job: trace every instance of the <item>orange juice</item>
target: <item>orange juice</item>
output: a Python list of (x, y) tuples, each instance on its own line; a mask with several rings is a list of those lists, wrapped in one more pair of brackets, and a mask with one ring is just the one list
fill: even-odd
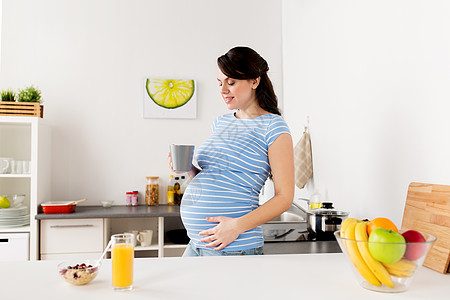
[(116, 288), (125, 288), (132, 287), (133, 279), (133, 268), (134, 250), (134, 246), (131, 244), (115, 244), (112, 248), (112, 285)]

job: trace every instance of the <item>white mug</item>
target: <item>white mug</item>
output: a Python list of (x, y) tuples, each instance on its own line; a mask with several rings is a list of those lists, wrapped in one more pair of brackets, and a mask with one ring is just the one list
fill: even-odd
[(125, 234), (133, 234), (134, 236), (134, 246), (136, 246), (137, 242), (137, 237), (139, 232), (136, 230), (133, 230), (125, 232)]
[(193, 145), (177, 145), (174, 144), (170, 145), (170, 153), (172, 161), (172, 166), (174, 171), (177, 172), (189, 172), (191, 169), (192, 160), (193, 160), (195, 146)]
[(140, 242), (141, 246), (146, 247), (150, 246), (152, 242), (153, 232), (152, 230), (143, 230), (142, 232), (141, 230), (137, 236), (137, 240)]
[(10, 167), (12, 159), (13, 158), (4, 157), (0, 157), (0, 174), (3, 174), (10, 173)]

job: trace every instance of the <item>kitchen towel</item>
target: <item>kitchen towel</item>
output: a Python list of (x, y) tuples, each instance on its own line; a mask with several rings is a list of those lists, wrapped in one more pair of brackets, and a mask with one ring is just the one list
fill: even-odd
[(306, 126), (301, 138), (294, 148), (294, 154), (295, 176), (295, 183), (298, 188), (303, 188), (306, 184), (312, 177), (313, 173), (312, 158), (311, 144), (310, 137)]

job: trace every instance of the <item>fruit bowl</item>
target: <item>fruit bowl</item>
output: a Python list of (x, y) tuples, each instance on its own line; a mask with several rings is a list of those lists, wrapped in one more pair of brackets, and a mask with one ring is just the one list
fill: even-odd
[[(422, 232), (420, 233), (426, 241), (420, 242), (407, 242), (399, 243), (375, 242), (371, 241), (366, 238), (359, 238), (358, 233), (352, 240), (346, 232), (345, 234), (346, 238), (341, 237), (341, 232), (337, 230), (334, 234), (341, 248), (352, 268), (358, 282), (362, 287), (372, 291), (394, 293), (406, 291), (410, 286), (416, 272), (422, 265), (428, 253), (436, 239), (433, 235)], [(379, 253), (387, 259), (392, 260), (388, 263), (379, 261), (377, 256)], [(397, 232), (403, 235), (406, 231), (400, 231)], [(351, 230), (355, 230), (354, 226)]]
[(86, 260), (80, 263), (80, 261), (76, 262), (66, 261), (60, 263), (57, 267), (58, 272), (65, 281), (74, 285), (83, 285), (87, 284), (93, 280), (97, 275), (99, 271), (100, 264), (96, 265), (96, 261)]

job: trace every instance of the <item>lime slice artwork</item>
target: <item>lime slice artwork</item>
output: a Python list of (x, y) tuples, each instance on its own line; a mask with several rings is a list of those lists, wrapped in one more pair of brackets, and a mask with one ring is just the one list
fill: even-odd
[(195, 84), (194, 80), (172, 79), (146, 79), (146, 90), (149, 96), (154, 103), (166, 109), (175, 109), (180, 107), (184, 105), (189, 102), (194, 94), (195, 88)]
[(143, 108), (143, 118), (151, 118), (190, 119), (197, 119), (197, 96), (198, 90), (196, 81), (188, 78), (180, 78), (174, 79), (169, 77), (164, 79), (156, 77), (145, 77), (143, 84), (144, 95)]

